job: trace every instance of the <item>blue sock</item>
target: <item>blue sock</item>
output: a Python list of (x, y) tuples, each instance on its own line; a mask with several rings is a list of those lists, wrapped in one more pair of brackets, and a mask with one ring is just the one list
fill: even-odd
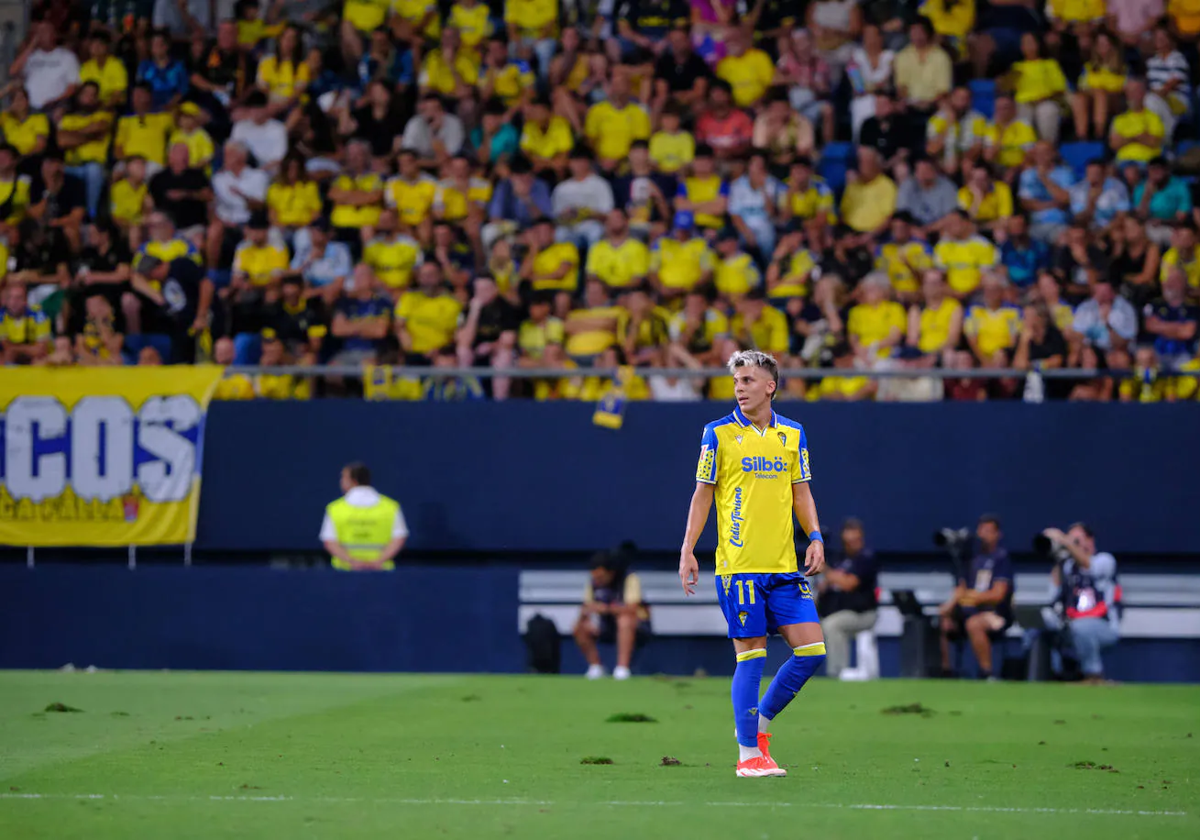
[(760, 706), (760, 714), (770, 721), (787, 706), (826, 659), (825, 643), (821, 642), (795, 648), (793, 655), (779, 670), (770, 684)]
[(738, 744), (745, 747), (757, 747), (759, 693), (767, 649), (761, 648), (737, 653), (737, 663), (732, 682), (732, 699)]

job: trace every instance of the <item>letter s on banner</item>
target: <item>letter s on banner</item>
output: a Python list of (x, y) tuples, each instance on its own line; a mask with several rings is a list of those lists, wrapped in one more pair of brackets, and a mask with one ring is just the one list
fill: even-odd
[(36, 546), (109, 546), (179, 544), (194, 540), (200, 485), (200, 456), (206, 410), (223, 369), (211, 365), (188, 368), (86, 370), (0, 369), (0, 543)]

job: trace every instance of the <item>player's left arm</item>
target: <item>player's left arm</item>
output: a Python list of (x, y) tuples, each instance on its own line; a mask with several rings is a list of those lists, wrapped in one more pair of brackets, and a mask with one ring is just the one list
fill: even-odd
[(1011, 560), (1005, 556), (997, 563), (993, 573), (992, 581), (988, 589), (981, 592), (970, 593), (973, 597), (973, 605), (989, 607), (998, 605), (1004, 602), (1012, 588), (1013, 582), (1013, 572)]

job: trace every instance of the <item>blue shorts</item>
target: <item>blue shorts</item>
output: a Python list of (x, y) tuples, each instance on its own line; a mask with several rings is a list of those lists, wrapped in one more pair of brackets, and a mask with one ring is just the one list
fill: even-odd
[(727, 621), (729, 638), (755, 638), (775, 633), (779, 627), (802, 623), (815, 623), (819, 621), (810, 585), (802, 573), (798, 571), (789, 573), (753, 573), (725, 576), (719, 575), (715, 577), (718, 599)]

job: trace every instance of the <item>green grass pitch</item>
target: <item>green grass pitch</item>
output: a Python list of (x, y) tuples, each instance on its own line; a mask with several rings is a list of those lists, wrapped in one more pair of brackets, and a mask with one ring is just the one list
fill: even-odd
[[(773, 838), (829, 840), (836, 838), (1200, 838), (1200, 687), (1128, 685), (1101, 689), (1069, 685), (886, 681), (858, 685), (815, 679), (776, 722), (773, 753), (790, 770), (787, 779), (737, 779), (727, 679), (644, 679), (590, 683), (579, 677), (213, 673), (82, 673), (0, 672), (0, 838), (435, 838)], [(882, 710), (914, 704), (927, 711), (886, 714)], [(652, 722), (609, 722), (622, 715), (649, 716)], [(55, 702), (81, 711), (44, 711)]]

